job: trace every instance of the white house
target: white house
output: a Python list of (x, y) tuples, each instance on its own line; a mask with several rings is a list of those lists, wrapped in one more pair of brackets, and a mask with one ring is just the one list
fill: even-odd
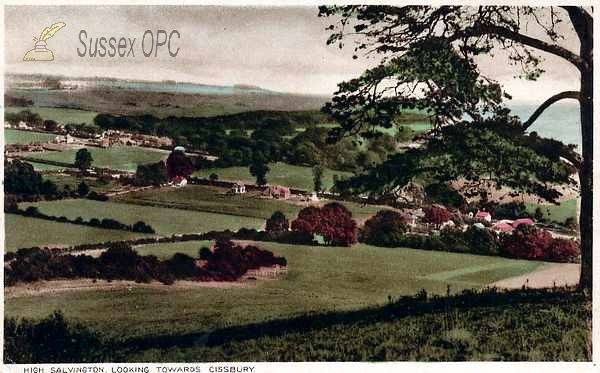
[(235, 194), (242, 194), (246, 193), (246, 188), (244, 183), (240, 181), (239, 181), (235, 183), (234, 184), (231, 189), (231, 193), (232, 192)]
[(182, 187), (186, 185), (187, 185), (187, 180), (185, 177), (181, 176), (175, 176), (171, 181), (171, 185), (175, 186), (176, 187)]

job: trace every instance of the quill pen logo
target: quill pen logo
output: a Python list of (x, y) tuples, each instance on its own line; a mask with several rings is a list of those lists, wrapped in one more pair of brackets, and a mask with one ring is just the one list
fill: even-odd
[(39, 38), (34, 37), (33, 40), (36, 41), (34, 49), (31, 50), (26, 53), (22, 61), (54, 61), (54, 56), (51, 50), (47, 49), (47, 45), (46, 40), (50, 39), (57, 32), (61, 29), (67, 25), (63, 22), (59, 22), (45, 28), (42, 32)]

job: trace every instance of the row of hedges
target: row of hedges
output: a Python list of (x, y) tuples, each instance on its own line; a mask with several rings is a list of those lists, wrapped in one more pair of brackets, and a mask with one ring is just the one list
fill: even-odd
[(49, 280), (61, 278), (87, 278), (111, 280), (132, 280), (138, 282), (148, 282), (155, 280), (171, 285), (174, 281), (185, 279), (199, 281), (236, 281), (249, 270), (276, 265), (286, 266), (286, 258), (274, 256), (272, 252), (250, 245), (242, 247), (229, 240), (218, 240), (213, 251), (202, 252), (202, 261), (184, 254), (177, 253), (170, 258), (162, 261), (153, 255), (141, 256), (127, 244), (112, 245), (97, 258), (83, 254), (77, 255), (63, 254), (56, 250), (36, 248), (19, 250), (5, 266), (5, 285), (10, 286), (22, 282), (28, 283), (43, 280)]
[(458, 228), (446, 227), (438, 234), (421, 235), (408, 233), (408, 227), (402, 215), (396, 212), (388, 210), (383, 210), (365, 222), (359, 236), (359, 241), (375, 246), (392, 247), (406, 247), (418, 249), (467, 253), (482, 255), (498, 255), (511, 258), (560, 262), (576, 262), (579, 255), (579, 243), (574, 240), (559, 238), (553, 238), (549, 232), (530, 226), (521, 225), (511, 234), (498, 234), (488, 229), (482, 229), (472, 225), (465, 231)]
[(128, 231), (142, 233), (154, 234), (155, 230), (149, 225), (142, 221), (139, 221), (131, 225), (125, 224), (113, 219), (107, 218), (100, 219), (94, 218), (85, 221), (81, 216), (74, 219), (69, 219), (64, 216), (57, 217), (40, 212), (38, 208), (34, 206), (30, 206), (23, 210), (17, 209), (16, 211), (12, 211), (12, 213), (28, 217), (31, 217), (54, 221), (79, 225), (84, 225), (92, 227), (107, 229), (125, 230)]

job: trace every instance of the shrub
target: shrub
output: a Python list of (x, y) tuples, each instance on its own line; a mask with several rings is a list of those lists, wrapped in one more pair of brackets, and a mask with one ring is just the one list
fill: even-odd
[(149, 225), (142, 221), (139, 221), (132, 225), (131, 229), (133, 232), (137, 232), (154, 234), (155, 230)]
[(503, 236), (501, 243), (501, 248), (502, 254), (513, 258), (535, 260), (541, 260), (546, 259), (548, 248), (553, 239), (550, 233), (544, 230), (538, 229), (532, 226), (520, 225), (512, 234)]
[(98, 334), (78, 324), (68, 324), (61, 312), (56, 312), (44, 319), (35, 321), (25, 319), (18, 322), (13, 319), (4, 319), (4, 359), (6, 363), (14, 364), (39, 363), (77, 363), (100, 362), (106, 359), (107, 350), (102, 343)]
[(392, 210), (380, 210), (377, 214), (366, 221), (360, 233), (360, 241), (369, 244), (379, 246), (390, 247), (397, 246), (408, 229), (408, 225), (406, 224), (405, 220), (401, 214)]
[(273, 233), (278, 234), (289, 230), (290, 225), (288, 220), (284, 214), (279, 211), (275, 211), (271, 216), (266, 222), (266, 231), (273, 234)]
[(212, 251), (207, 247), (202, 247), (199, 251), (199, 258), (202, 260), (210, 260), (210, 259), (212, 256)]
[(564, 222), (564, 226), (570, 229), (576, 229), (578, 224), (575, 217), (567, 217)]
[(471, 252), (472, 248), (465, 233), (463, 233), (461, 229), (456, 227), (450, 227), (448, 226), (441, 230), (439, 238), (442, 243), (446, 246), (446, 251), (461, 252)]
[(445, 222), (451, 220), (451, 216), (450, 212), (446, 209), (442, 207), (436, 206), (428, 206), (423, 209), (425, 215), (424, 217), (424, 221), (438, 226)]
[(100, 194), (94, 191), (92, 191), (88, 193), (87, 198), (91, 200), (104, 201), (108, 201), (109, 197), (103, 194)]
[(567, 239), (559, 238), (554, 238), (550, 244), (547, 251), (546, 260), (560, 262), (574, 262), (580, 254), (579, 247), (578, 243), (576, 241)]
[(471, 225), (464, 233), (466, 243), (469, 248), (469, 252), (474, 254), (489, 255), (498, 255), (500, 251), (500, 243), (496, 234), (488, 229), (480, 229)]

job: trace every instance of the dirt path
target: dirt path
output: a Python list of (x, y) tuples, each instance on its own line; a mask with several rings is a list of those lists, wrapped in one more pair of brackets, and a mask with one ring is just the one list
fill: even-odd
[(580, 265), (576, 263), (552, 263), (545, 264), (535, 271), (527, 274), (498, 281), (489, 285), (504, 288), (513, 289), (520, 288), (524, 285), (530, 288), (539, 288), (570, 285), (575, 285), (579, 282)]
[(75, 291), (94, 290), (131, 290), (134, 288), (143, 288), (156, 289), (168, 291), (177, 290), (188, 290), (202, 288), (226, 288), (249, 287), (256, 286), (255, 283), (247, 281), (239, 282), (220, 282), (212, 281), (208, 282), (192, 281), (177, 281), (171, 285), (165, 285), (159, 282), (141, 283), (137, 283), (133, 281), (114, 281), (98, 280), (95, 282), (91, 279), (80, 279), (76, 280), (62, 280), (42, 281), (26, 284), (21, 284), (4, 288), (4, 293), (5, 299), (52, 294)]

